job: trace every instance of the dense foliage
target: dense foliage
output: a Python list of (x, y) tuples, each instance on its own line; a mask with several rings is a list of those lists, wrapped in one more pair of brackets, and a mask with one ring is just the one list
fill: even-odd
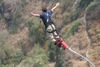
[(80, 5), (84, 7), (84, 6), (88, 6), (93, 0), (81, 0)]
[(63, 37), (66, 38), (67, 38), (72, 35), (74, 35), (74, 33), (78, 31), (78, 27), (81, 23), (82, 21), (79, 19), (77, 19), (77, 20), (73, 22), (71, 26), (65, 33)]

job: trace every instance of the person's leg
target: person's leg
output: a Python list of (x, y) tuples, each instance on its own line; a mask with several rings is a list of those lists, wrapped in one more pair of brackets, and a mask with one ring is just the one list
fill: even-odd
[(50, 41), (50, 42), (55, 43), (53, 44), (59, 47), (61, 47), (61, 40), (58, 38), (55, 39), (54, 34), (52, 33), (48, 33), (47, 31), (47, 35)]
[[(49, 25), (46, 30), (47, 32), (46, 31), (48, 38), (49, 36), (49, 40), (55, 44), (56, 46), (61, 47), (61, 43), (59, 42), (62, 42), (58, 39), (60, 38), (57, 33), (56, 30), (55, 26), (52, 24), (53, 25)], [(52, 31), (52, 32), (51, 33), (51, 31)]]
[(51, 27), (52, 27), (54, 31), (52, 32), (55, 38), (59, 38), (59, 36), (56, 30), (56, 28), (54, 24), (52, 24)]
[(46, 30), (46, 33), (51, 43), (52, 41), (53, 43), (57, 40), (55, 40), (53, 34), (51, 32), (53, 31), (53, 27), (52, 29), (51, 25), (49, 25)]
[(56, 42), (56, 38), (55, 40), (54, 37), (52, 33), (47, 33), (48, 39), (49, 37), (50, 42), (55, 43)]

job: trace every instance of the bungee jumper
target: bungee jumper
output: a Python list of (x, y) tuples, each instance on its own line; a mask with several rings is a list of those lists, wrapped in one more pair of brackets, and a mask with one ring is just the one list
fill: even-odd
[(65, 49), (69, 50), (74, 53), (80, 56), (86, 60), (94, 67), (96, 67), (92, 62), (85, 57), (73, 50), (66, 44), (68, 43), (65, 43), (65, 42), (57, 33), (56, 27), (55, 27), (54, 23), (51, 18), (54, 10), (61, 4), (59, 2), (57, 3), (56, 4), (50, 11), (46, 11), (48, 10), (44, 7), (42, 9), (42, 13), (40, 14), (36, 14), (32, 12), (31, 11), (32, 16), (39, 17), (41, 18), (44, 24), (47, 36), (48, 36), (50, 41), (52, 42), (61, 49), (63, 48), (65, 51)]
[(65, 48), (69, 48), (65, 46), (67, 46), (64, 42), (62, 38), (57, 34), (56, 28), (53, 21), (52, 22), (52, 18), (51, 18), (54, 10), (61, 4), (59, 2), (57, 3), (56, 4), (50, 11), (46, 11), (48, 10), (44, 7), (42, 9), (42, 13), (40, 14), (36, 14), (32, 12), (31, 11), (32, 16), (39, 17), (41, 18), (44, 24), (47, 36), (48, 36), (50, 41), (60, 48), (67, 49)]

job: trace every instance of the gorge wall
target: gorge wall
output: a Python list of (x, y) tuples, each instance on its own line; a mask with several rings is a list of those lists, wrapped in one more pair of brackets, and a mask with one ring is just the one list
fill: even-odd
[[(60, 36), (63, 37), (67, 44), (74, 50), (90, 59), (96, 66), (96, 67), (100, 67), (100, 56), (99, 58), (100, 51), (99, 53), (100, 47), (100, 9), (100, 1), (98, 0), (0, 0), (0, 47), (0, 63), (2, 67), (38, 67), (40, 59), (36, 59), (38, 60), (35, 62), (34, 61), (37, 55), (38, 55), (41, 57), (47, 57), (46, 52), (44, 51), (48, 51), (49, 54), (48, 47), (49, 43), (43, 36), (45, 36), (43, 32), (43, 29), (39, 29), (38, 25), (39, 26), (40, 19), (36, 18), (31, 16), (30, 12), (39, 13), (40, 15), (41, 11), (42, 6), (46, 6), (49, 11), (55, 5), (56, 2), (60, 2), (60, 6), (55, 10), (52, 17), (53, 17), (53, 20), (58, 30)], [(58, 67), (56, 63), (58, 63), (62, 66), (58, 66), (61, 67), (92, 67), (90, 64), (80, 57), (76, 55), (69, 51), (65, 50), (61, 50), (61, 53), (58, 53), (63, 61), (64, 62), (58, 62), (56, 61), (55, 56), (56, 58), (56, 53), (52, 53), (52, 58), (48, 58), (51, 59), (53, 58), (54, 59), (50, 61), (47, 58), (44, 63), (44, 61), (41, 60), (40, 66), (43, 64), (43, 67), (47, 64), (48, 65), (51, 67)], [(36, 51), (35, 47), (38, 48), (44, 52), (39, 53)], [(39, 40), (40, 38), (36, 38), (33, 36), (41, 36), (41, 37), (43, 40)], [(36, 46), (35, 45), (35, 44), (42, 45), (43, 51), (40, 47)], [(43, 34), (37, 34), (31, 31), (35, 31), (41, 33)], [(58, 49), (55, 47), (51, 47), (55, 49), (53, 50)], [(39, 54), (43, 53), (45, 55), (39, 55)], [(38, 29), (34, 30), (36, 26)], [(44, 41), (44, 40), (46, 40), (46, 42)], [(48, 60), (48, 62), (46, 62), (47, 60)], [(33, 22), (35, 23), (31, 23), (32, 22)], [(32, 35), (31, 37), (29, 36)]]

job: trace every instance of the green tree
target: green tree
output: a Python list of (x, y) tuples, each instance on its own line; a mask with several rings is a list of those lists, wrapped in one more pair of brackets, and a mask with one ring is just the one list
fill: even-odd
[(87, 6), (94, 0), (81, 0), (80, 5), (83, 6)]
[(59, 48), (57, 48), (56, 51), (56, 63), (55, 67), (62, 67), (63, 61), (61, 56), (61, 52)]
[(32, 18), (28, 20), (28, 25), (29, 33), (29, 37), (31, 37), (33, 39), (35, 43), (41, 43), (39, 44), (44, 45), (44, 43), (46, 39), (47, 38), (43, 35), (44, 31), (39, 27), (39, 23), (38, 19)]
[(47, 52), (43, 49), (37, 44), (35, 44), (33, 48), (27, 55), (26, 59), (21, 62), (17, 67), (25, 67), (23, 66), (30, 67), (48, 67), (47, 63), (48, 65), (48, 58), (49, 60)]
[(49, 53), (50, 61), (55, 61), (56, 51), (56, 45), (55, 45), (51, 43), (49, 45)]
[(75, 32), (78, 31), (78, 27), (81, 23), (82, 21), (79, 19), (75, 20), (72, 24), (72, 26), (68, 29), (67, 33), (66, 31), (63, 37), (64, 38), (71, 36), (69, 35), (74, 35)]

